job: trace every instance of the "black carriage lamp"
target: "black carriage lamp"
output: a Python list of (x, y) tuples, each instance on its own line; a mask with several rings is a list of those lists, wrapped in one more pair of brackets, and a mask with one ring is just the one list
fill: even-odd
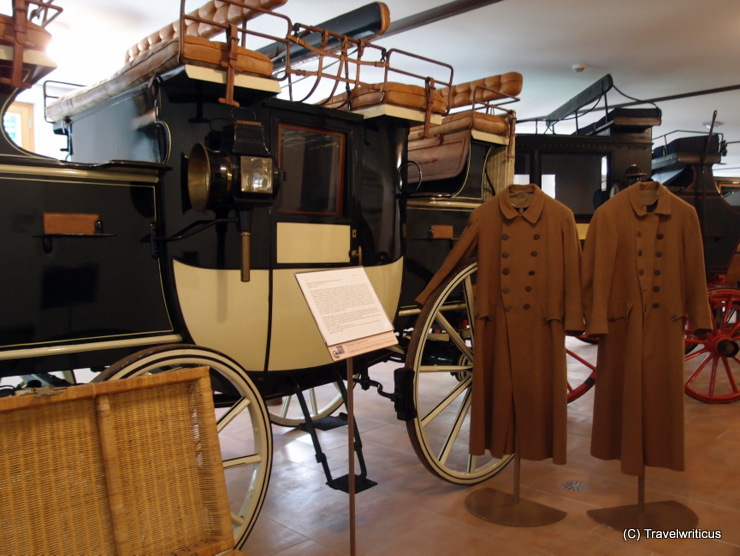
[(238, 211), (238, 226), (241, 237), (241, 279), (245, 282), (250, 281), (251, 255), (251, 210), (255, 205), (269, 203), (274, 199), (275, 174), (273, 160), (265, 144), (264, 128), (259, 122), (247, 121), (238, 121), (224, 128), (220, 150), (209, 149), (203, 142), (194, 145), (187, 159), (187, 191), (192, 208), (199, 211), (209, 209), (219, 212), (233, 208)]
[(275, 174), (273, 160), (265, 144), (263, 125), (258, 122), (239, 121), (224, 128), (221, 149), (214, 150), (201, 143), (194, 145), (187, 159), (187, 188), (189, 200), (193, 209), (198, 210), (226, 208), (247, 209), (254, 205), (272, 201), (274, 197)]

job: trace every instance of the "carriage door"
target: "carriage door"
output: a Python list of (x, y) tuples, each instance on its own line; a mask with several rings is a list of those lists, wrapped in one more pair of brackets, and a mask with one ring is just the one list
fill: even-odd
[(282, 370), (306, 368), (331, 362), (325, 347), (298, 287), (295, 277), (296, 272), (332, 267), (352, 266), (359, 263), (354, 253), (355, 234), (349, 213), (348, 175), (347, 168), (349, 132), (282, 122), (277, 125), (278, 165), (280, 172), (280, 187), (273, 211), (275, 226), (272, 282), (273, 290), (271, 307), (272, 317), (269, 370)]

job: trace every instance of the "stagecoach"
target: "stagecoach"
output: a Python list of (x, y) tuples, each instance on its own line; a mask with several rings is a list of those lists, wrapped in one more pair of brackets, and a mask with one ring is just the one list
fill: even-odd
[[(357, 382), (373, 386), (367, 370), (375, 362), (415, 357), (408, 339), (420, 310), (412, 302), (445, 255), (473, 208), (512, 181), (514, 113), (509, 107), (522, 89), (521, 75), (511, 72), (456, 85), (452, 67), (406, 51), (378, 48), (371, 39), (389, 27), (387, 6), (377, 2), (316, 27), (295, 23), (276, 11), (285, 1), (222, 0), (192, 8), (182, 1), (178, 21), (150, 34), (128, 51), (125, 66), (101, 82), (69, 91), (69, 84), (44, 81), (46, 117), (66, 140), (66, 160), (50, 159), (21, 149), (4, 133), (0, 147), (3, 283), (0, 331), (0, 369), (6, 394), (48, 384), (58, 388), (74, 384), (90, 371), (97, 382), (196, 366), (209, 366), (237, 547), (244, 542), (255, 522), (267, 490), (272, 458), (271, 424), (308, 426), (330, 487), (348, 489), (346, 477), (332, 477), (313, 425), (336, 410), (345, 399), (344, 365), (331, 359), (294, 278), (303, 271), (362, 266), (396, 330), (398, 346), (356, 358)], [(468, 457), (464, 421), (468, 406), (456, 395), (434, 413), (421, 409), (421, 374), (401, 367), (392, 398), (400, 417), (419, 424), (413, 437), (429, 467), (451, 482), (475, 483), (498, 471), (507, 461)], [(2, 92), (6, 107), (20, 91), (42, 80), (54, 66), (42, 50), (50, 36), (44, 27), (62, 11), (49, 1), (17, 1), (13, 18), (4, 15)], [(470, 362), (459, 360), (453, 372), (433, 373), (453, 381), (457, 394), (470, 387)], [(457, 153), (454, 167), (431, 169), (413, 150), (433, 159), (440, 150)], [(452, 324), (459, 347), (470, 345), (464, 316)], [(433, 332), (434, 356), (448, 356), (449, 342)], [(370, 487), (358, 441), (359, 489)], [(444, 450), (431, 448), (439, 435), (450, 440)], [(452, 425), (440, 416), (453, 408), (458, 416)]]

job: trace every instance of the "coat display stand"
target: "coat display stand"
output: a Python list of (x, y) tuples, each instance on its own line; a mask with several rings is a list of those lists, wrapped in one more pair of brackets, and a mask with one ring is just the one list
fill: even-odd
[(689, 508), (678, 502), (672, 501), (664, 501), (645, 503), (645, 475), (638, 476), (638, 504), (593, 510), (587, 512), (592, 519), (601, 524), (617, 530), (624, 530), (634, 528), (647, 528), (659, 530), (671, 530), (675, 529), (686, 530), (694, 529), (698, 523), (698, 516)]
[(518, 527), (533, 527), (553, 524), (565, 518), (566, 512), (532, 501), (520, 498), (521, 460), (515, 441), (513, 494), (509, 494), (495, 489), (487, 488), (474, 491), (466, 499), (466, 507), (470, 513), (481, 519), (502, 525)]

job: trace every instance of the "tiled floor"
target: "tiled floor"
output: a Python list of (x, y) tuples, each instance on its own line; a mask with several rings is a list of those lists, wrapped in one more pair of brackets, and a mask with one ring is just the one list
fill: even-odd
[[(686, 472), (647, 468), (645, 502), (675, 500), (697, 513), (701, 531), (721, 534), (721, 539), (659, 539), (623, 540), (623, 531), (607, 528), (587, 516), (589, 510), (637, 503), (637, 479), (620, 473), (618, 462), (597, 460), (589, 455), (593, 390), (569, 405), (568, 463), (560, 467), (546, 462), (521, 461), (521, 497), (564, 511), (567, 517), (554, 524), (536, 527), (506, 527), (475, 517), (466, 508), (465, 499), (475, 490), (485, 488), (511, 492), (513, 484), (513, 464), (482, 484), (466, 487), (450, 484), (427, 471), (417, 457), (408, 438), (405, 423), (397, 420), (391, 402), (371, 390), (354, 389), (355, 413), (362, 439), (369, 477), (379, 484), (356, 495), (356, 530), (355, 549), (357, 555), (546, 555), (611, 554), (740, 555), (740, 404), (708, 404), (686, 397)], [(274, 464), (266, 501), (256, 526), (243, 549), (249, 556), (286, 555), (344, 556), (351, 552), (348, 494), (327, 487), (320, 464), (316, 464), (313, 447), (306, 432), (274, 426)], [(347, 450), (346, 427), (319, 433), (335, 477), (347, 473)], [(388, 391), (393, 391), (392, 370), (399, 365), (387, 364), (372, 368), (370, 377), (383, 383)], [(568, 484), (583, 487), (575, 490), (564, 487)]]

